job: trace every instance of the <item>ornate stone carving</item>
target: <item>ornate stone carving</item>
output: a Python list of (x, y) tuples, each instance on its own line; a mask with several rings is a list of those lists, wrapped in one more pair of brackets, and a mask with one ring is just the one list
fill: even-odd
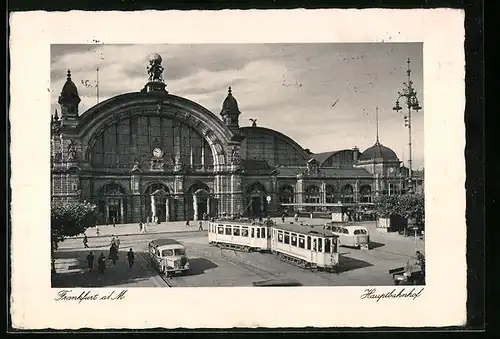
[(68, 160), (75, 160), (77, 155), (76, 142), (75, 140), (71, 140), (69, 145), (68, 148)]
[(161, 64), (162, 60), (161, 56), (155, 53), (149, 56), (149, 64), (147, 68), (147, 71), (149, 76), (149, 80), (152, 81), (156, 81), (163, 82), (163, 78), (162, 74), (164, 70), (163, 66)]
[(240, 149), (237, 147), (233, 147), (231, 151), (231, 163), (234, 165), (239, 165), (241, 162)]

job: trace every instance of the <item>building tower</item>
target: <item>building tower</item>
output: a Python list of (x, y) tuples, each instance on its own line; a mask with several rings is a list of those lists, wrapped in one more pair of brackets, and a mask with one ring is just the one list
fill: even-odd
[(61, 127), (76, 127), (78, 123), (78, 107), (81, 100), (78, 94), (76, 86), (71, 78), (71, 72), (69, 69), (67, 73), (67, 78), (66, 82), (63, 87), (61, 93), (59, 97), (58, 102), (61, 108)]
[(239, 116), (241, 113), (238, 108), (238, 104), (232, 93), (231, 86), (228, 89), (228, 94), (223, 103), (221, 112), (220, 113), (225, 124), (234, 134), (239, 134)]

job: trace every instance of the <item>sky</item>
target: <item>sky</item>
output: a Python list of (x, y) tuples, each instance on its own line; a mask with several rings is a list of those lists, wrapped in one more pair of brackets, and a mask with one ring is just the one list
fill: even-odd
[(378, 107), (379, 135), (380, 143), (394, 150), (402, 162), (408, 166), (408, 133), (402, 111), (398, 113), (392, 109), (407, 77), (407, 58), (411, 59), (411, 76), (422, 110), (412, 113), (412, 151), (413, 169), (424, 167), (424, 120), (425, 104), (423, 96), (423, 47), (421, 43), (310, 43), (306, 44), (223, 44), (105, 45), (51, 45), (51, 113), (60, 109), (57, 100), (66, 79), (67, 69), (71, 70), (72, 77), (82, 100), (78, 110), (82, 114), (97, 103), (95, 83), (99, 66), (99, 102), (120, 94), (140, 91), (147, 81), (147, 62), (149, 54), (156, 53), (162, 55), (164, 71), (163, 76), (169, 93), (197, 102), (218, 116), (230, 85), (241, 110), (240, 126), (251, 126), (250, 118), (257, 119), (257, 125), (279, 131), (315, 153), (352, 148), (356, 146), (362, 151), (374, 144), (376, 139), (376, 107)]

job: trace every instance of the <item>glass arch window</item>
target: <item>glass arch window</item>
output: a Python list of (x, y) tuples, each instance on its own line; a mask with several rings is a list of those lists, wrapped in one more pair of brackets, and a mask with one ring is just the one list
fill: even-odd
[(312, 185), (310, 186), (308, 186), (305, 191), (305, 203), (319, 203), (320, 201), (320, 190), (318, 186)]
[(173, 164), (178, 156), (182, 164), (195, 167), (205, 166), (209, 167), (213, 166), (213, 156), (209, 145), (199, 132), (190, 126), (180, 121), (168, 118), (155, 116), (139, 116), (117, 121), (104, 130), (96, 139), (90, 151), (90, 161), (93, 166), (99, 168), (125, 168), (132, 167), (135, 161), (146, 162), (152, 157), (151, 151), (155, 147), (161, 148), (166, 164)]

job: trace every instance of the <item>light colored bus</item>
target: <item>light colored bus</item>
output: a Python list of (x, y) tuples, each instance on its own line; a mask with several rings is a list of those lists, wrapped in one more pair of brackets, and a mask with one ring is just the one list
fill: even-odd
[(176, 273), (185, 274), (189, 269), (189, 260), (184, 245), (174, 239), (167, 238), (165, 239), (159, 239), (151, 241), (148, 245), (148, 251), (151, 262), (161, 274), (171, 275)]
[(339, 237), (340, 243), (341, 246), (345, 246), (358, 248), (365, 249), (369, 249), (370, 241), (369, 232), (367, 228), (363, 226), (353, 225), (341, 225), (334, 223), (326, 223), (324, 228), (332, 232)]

